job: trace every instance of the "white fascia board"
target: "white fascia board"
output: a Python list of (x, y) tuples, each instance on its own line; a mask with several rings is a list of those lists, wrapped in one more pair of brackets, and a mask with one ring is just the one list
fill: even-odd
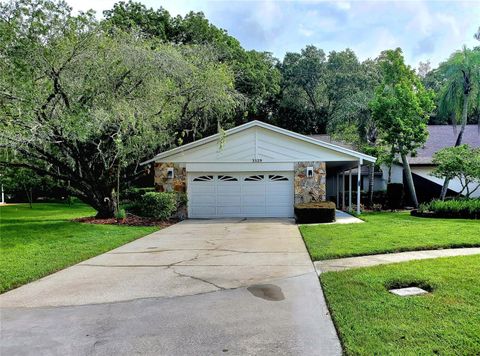
[[(364, 160), (370, 162), (375, 162), (377, 158), (355, 151), (340, 146), (315, 139), (309, 137), (301, 134), (259, 121), (255, 120), (225, 131), (226, 136), (242, 131), (255, 126), (261, 127), (270, 130), (307, 142), (326, 148), (341, 152), (358, 158), (360, 160)], [(141, 163), (143, 165), (171, 156), (171, 155), (185, 151), (213, 141), (219, 138), (220, 134), (218, 133), (199, 140), (161, 153), (151, 159)]]

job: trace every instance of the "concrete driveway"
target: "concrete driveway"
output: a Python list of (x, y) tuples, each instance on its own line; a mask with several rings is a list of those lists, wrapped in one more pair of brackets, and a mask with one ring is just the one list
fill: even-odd
[(37, 354), (80, 355), (140, 354), (153, 355), (210, 355), (223, 354), (240, 355), (261, 354), (290, 355), (295, 354), (336, 355), (341, 353), (340, 345), (328, 312), (316, 274), (297, 228), (290, 219), (224, 219), (218, 220), (187, 220), (0, 296), (1, 316), (1, 354), (16, 355)]

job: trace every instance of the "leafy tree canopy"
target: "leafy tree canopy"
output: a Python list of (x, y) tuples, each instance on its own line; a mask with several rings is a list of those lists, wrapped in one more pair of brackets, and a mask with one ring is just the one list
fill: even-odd
[(1, 122), (0, 145), (11, 152), (13, 159), (3, 163), (12, 166), (24, 167), (69, 183), (71, 192), (98, 210), (98, 216), (113, 216), (115, 207), (113, 203), (121, 175), (123, 182), (128, 182), (144, 172), (139, 163), (159, 150), (173, 144), (172, 130), (179, 126), (204, 132), (232, 114), (241, 98), (233, 88), (234, 77), (227, 65), (219, 62), (211, 50), (202, 46), (189, 46), (177, 47), (167, 44), (155, 44), (135, 33), (116, 32), (107, 34), (90, 14), (72, 15), (71, 10), (65, 3), (37, 0), (2, 5), (0, 69), (0, 118)]
[(469, 49), (465, 47), (463, 49), (452, 54), (447, 61), (441, 63), (437, 69), (433, 71), (432, 76), (437, 76), (439, 84), (437, 88), (439, 105), (438, 106), (439, 116), (446, 121), (450, 119), (453, 123), (462, 122), (464, 118), (473, 123), (478, 121), (478, 113), (480, 110), (480, 47)]
[(167, 43), (184, 44), (209, 45), (213, 48), (219, 60), (228, 63), (235, 76), (235, 87), (246, 99), (245, 105), (237, 112), (236, 119), (237, 124), (246, 120), (257, 119), (266, 119), (272, 110), (270, 104), (273, 98), (278, 92), (280, 88), (280, 74), (276, 66), (277, 60), (268, 52), (247, 51), (243, 49), (238, 40), (231, 36), (224, 30), (218, 28), (209, 22), (202, 12), (191, 12), (184, 16), (171, 17), (167, 10), (162, 8), (155, 10), (137, 2), (130, 1), (116, 3), (112, 9), (104, 12), (106, 25), (126, 31), (139, 31), (148, 37), (155, 38)]
[(399, 48), (395, 50), (389, 50), (382, 52), (379, 61), (383, 77), (382, 83), (375, 92), (375, 97), (370, 103), (373, 118), (382, 134), (381, 138), (387, 146), (392, 148), (392, 155), (397, 153), (401, 156), (413, 205), (418, 206), (413, 180), (407, 158), (407, 154), (414, 154), (417, 148), (424, 144), (428, 136), (427, 125), (430, 113), (434, 109), (433, 92), (425, 89), (419, 78), (411, 68), (404, 63), (402, 52)]
[(370, 104), (373, 117), (384, 134), (382, 138), (387, 144), (395, 146), (396, 152), (406, 155), (412, 153), (425, 142), (428, 136), (428, 132), (426, 128), (430, 112), (434, 109), (433, 92), (426, 89), (412, 69), (404, 63), (403, 55), (400, 49), (383, 51), (379, 61), (383, 76), (383, 81), (376, 91), (375, 97)]
[(433, 175), (440, 178), (445, 178), (450, 180), (456, 178), (460, 183), (463, 189), (458, 193), (460, 194), (464, 193), (468, 197), (480, 187), (480, 148), (473, 148), (465, 144), (458, 146), (445, 148), (435, 153), (433, 162), (436, 166), (433, 172)]

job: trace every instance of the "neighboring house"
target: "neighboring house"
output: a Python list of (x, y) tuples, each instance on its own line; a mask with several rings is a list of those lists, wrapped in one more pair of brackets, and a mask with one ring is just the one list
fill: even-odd
[[(415, 185), (417, 188), (420, 201), (430, 200), (432, 198), (438, 198), (444, 181), (443, 179), (432, 176), (431, 173), (435, 167), (432, 161), (434, 153), (445, 147), (450, 147), (454, 146), (457, 138), (458, 131), (460, 128), (458, 125), (456, 130), (450, 125), (428, 125), (429, 137), (424, 146), (417, 151), (417, 156), (408, 158), (412, 171)], [(479, 127), (476, 125), (467, 125), (463, 137), (462, 144), (467, 144), (472, 147), (480, 148), (480, 138)], [(461, 190), (460, 182), (456, 179), (449, 182), (450, 194), (458, 194)], [(471, 195), (473, 197), (480, 197), (480, 190), (478, 190)]]
[[(443, 184), (443, 179), (432, 176), (431, 173), (434, 169), (433, 158), (434, 154), (442, 148), (454, 146), (458, 134), (459, 126), (456, 131), (451, 125), (428, 125), (429, 136), (427, 141), (423, 147), (417, 150), (417, 154), (413, 157), (409, 157), (409, 161), (411, 168), (418, 198), (420, 202), (428, 201), (434, 198), (438, 198)], [(478, 125), (466, 125), (462, 143), (468, 144), (472, 147), (480, 147), (480, 137)], [(374, 190), (377, 191), (385, 190), (388, 180), (388, 167), (382, 166), (379, 172), (375, 172)], [(400, 163), (396, 163), (391, 168), (391, 183), (403, 183), (403, 167)], [(348, 144), (333, 141), (328, 135), (314, 135), (310, 137), (326, 142), (341, 145), (347, 148), (352, 148)], [(462, 189), (459, 181), (454, 179), (449, 183), (449, 195), (455, 195)], [(332, 201), (335, 194), (334, 176), (327, 179), (327, 193)], [(368, 167), (362, 167), (362, 188), (364, 191), (368, 190)], [(472, 194), (473, 197), (480, 197), (480, 189)], [(348, 188), (348, 178), (349, 172), (346, 172), (345, 184)], [(351, 174), (357, 174), (354, 169)], [(328, 184), (330, 178), (333, 184)]]
[[(375, 158), (342, 146), (322, 141), (258, 121), (253, 121), (226, 131), (224, 135), (217, 134), (159, 154), (142, 164), (154, 163), (155, 173), (155, 185), (158, 191), (186, 191), (188, 196), (188, 217), (195, 218), (240, 217), (294, 217), (294, 204), (305, 202), (326, 200), (329, 187), (327, 176), (336, 177), (338, 172), (375, 162)], [(361, 175), (354, 176), (355, 185), (361, 183)], [(360, 195), (358, 191), (355, 201), (359, 201)], [(359, 213), (360, 204), (357, 204)]]

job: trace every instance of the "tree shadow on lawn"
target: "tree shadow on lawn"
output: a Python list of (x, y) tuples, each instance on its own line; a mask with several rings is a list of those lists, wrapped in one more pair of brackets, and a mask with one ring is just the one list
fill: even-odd
[(89, 242), (96, 234), (98, 238), (104, 237), (100, 235), (114, 233), (120, 236), (125, 232), (124, 226), (83, 224), (60, 219), (56, 221), (41, 222), (31, 223), (22, 225), (20, 229), (18, 224), (10, 224), (2, 225), (2, 237), (0, 245), (2, 249), (12, 249), (19, 245), (23, 247), (34, 244), (37, 245), (55, 245), (68, 239), (74, 239), (76, 243)]

